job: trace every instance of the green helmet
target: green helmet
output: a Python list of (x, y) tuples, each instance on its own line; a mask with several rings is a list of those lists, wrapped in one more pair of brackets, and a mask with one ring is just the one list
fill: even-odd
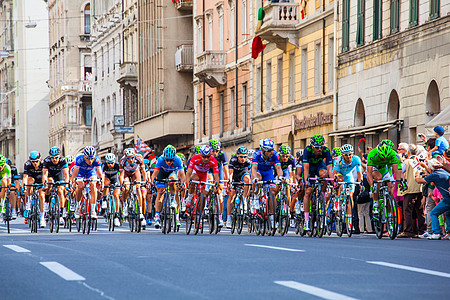
[(220, 150), (221, 146), (221, 144), (219, 140), (217, 139), (211, 139), (209, 142), (210, 147), (214, 150)]
[(0, 165), (5, 165), (6, 163), (6, 157), (2, 155), (0, 155)]
[(377, 148), (377, 152), (382, 158), (386, 158), (393, 149), (394, 144), (393, 143), (393, 142), (387, 139), (383, 139), (378, 145)]
[(291, 148), (286, 144), (282, 144), (279, 149), (279, 153), (282, 154), (290, 154), (291, 152)]
[(312, 146), (323, 146), (325, 143), (325, 141), (322, 135), (318, 134), (316, 134), (312, 136), (310, 140)]
[(177, 154), (176, 154), (182, 161), (183, 163), (185, 161), (185, 157), (183, 153), (177, 152)]
[(341, 148), (339, 147), (334, 147), (332, 150), (332, 156), (336, 157), (340, 155), (341, 155)]
[(199, 151), (202, 146), (203, 145), (196, 145), (194, 149), (194, 155), (199, 153)]

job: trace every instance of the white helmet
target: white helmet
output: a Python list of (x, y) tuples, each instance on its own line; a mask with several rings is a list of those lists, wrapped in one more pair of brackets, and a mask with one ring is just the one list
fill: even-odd
[(135, 156), (135, 152), (134, 148), (128, 148), (124, 150), (124, 153), (126, 157), (133, 157)]
[(105, 157), (106, 162), (115, 162), (116, 157), (115, 156), (113, 153), (108, 153)]
[(256, 150), (250, 149), (248, 149), (247, 156), (251, 159), (252, 158), (255, 151)]

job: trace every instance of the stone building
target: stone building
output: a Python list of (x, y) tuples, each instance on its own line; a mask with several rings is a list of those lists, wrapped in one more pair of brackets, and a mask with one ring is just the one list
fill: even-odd
[(395, 142), (418, 142), (417, 133), (432, 135), (432, 126), (450, 124), (450, 2), (435, 0), (377, 0), (373, 1), (361, 0), (357, 1), (339, 0), (338, 53), (338, 63), (337, 67), (338, 77), (337, 126), (332, 134), (342, 143), (352, 143), (356, 145), (360, 138), (366, 138), (368, 146), (375, 146), (382, 138), (389, 138)]
[(48, 138), (51, 146), (60, 146), (64, 155), (75, 155), (85, 146), (91, 144), (92, 106), (92, 64), (91, 51), (88, 45), (91, 38), (91, 2), (84, 0), (63, 1), (59, 0), (49, 0), (47, 4), (48, 13), (50, 65), (50, 76), (47, 84), (50, 89), (49, 114), (49, 127)]

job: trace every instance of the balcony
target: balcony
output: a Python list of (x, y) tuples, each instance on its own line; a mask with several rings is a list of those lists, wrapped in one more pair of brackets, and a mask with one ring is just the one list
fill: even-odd
[(271, 3), (264, 7), (264, 12), (265, 14), (261, 28), (255, 32), (255, 35), (259, 36), (263, 39), (271, 43), (275, 43), (280, 50), (286, 51), (287, 42), (299, 48), (299, 35), (296, 26), (299, 21), (299, 13), (300, 11), (298, 3)]
[(206, 51), (200, 54), (197, 58), (197, 64), (195, 70), (194, 69), (195, 74), (194, 75), (200, 79), (200, 81), (206, 82), (209, 86), (213, 88), (222, 85), (226, 84), (226, 76), (225, 72), (226, 62), (226, 51), (220, 50), (214, 50), (212, 51)]
[(188, 11), (192, 12), (193, 6), (193, 1), (191, 0), (175, 0), (175, 4), (177, 9), (180, 11)]
[(192, 72), (193, 70), (193, 45), (191, 44), (184, 44), (178, 46), (176, 51), (175, 54), (175, 58), (176, 70), (180, 72)]
[(92, 84), (91, 80), (83, 80), (79, 82), (79, 87), (78, 91), (83, 94), (91, 94), (92, 92)]
[(137, 88), (138, 82), (138, 74), (137, 63), (133, 62), (125, 62), (120, 65), (120, 75), (117, 81), (123, 89), (125, 86)]

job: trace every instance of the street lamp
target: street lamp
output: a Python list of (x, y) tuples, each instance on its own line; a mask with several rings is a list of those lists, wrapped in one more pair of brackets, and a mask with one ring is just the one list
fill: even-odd
[(38, 25), (37, 24), (35, 21), (31, 21), (31, 19), (29, 16), (29, 20), (25, 25), (26, 28), (34, 28)]

